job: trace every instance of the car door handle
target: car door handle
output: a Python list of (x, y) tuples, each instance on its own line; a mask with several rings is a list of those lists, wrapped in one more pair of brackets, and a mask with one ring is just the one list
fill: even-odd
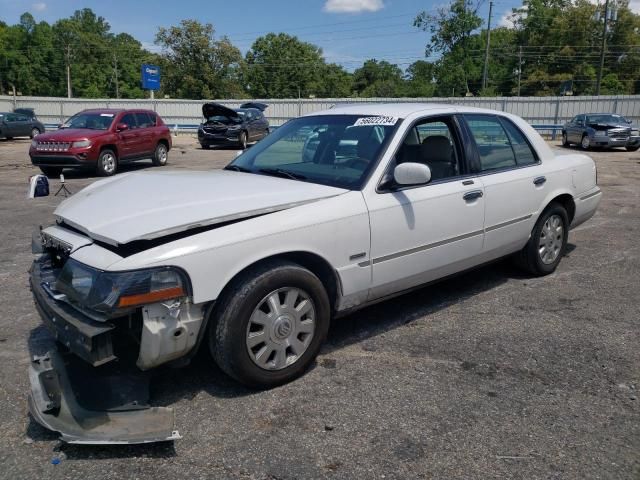
[(483, 196), (483, 192), (480, 190), (474, 190), (467, 192), (463, 195), (463, 199), (468, 202), (472, 201), (479, 198)]
[(472, 180), (466, 180), (461, 183), (465, 186), (473, 185), (474, 183), (474, 181)]
[(534, 185), (539, 186), (543, 185), (546, 181), (546, 177), (542, 176), (538, 177), (533, 180)]

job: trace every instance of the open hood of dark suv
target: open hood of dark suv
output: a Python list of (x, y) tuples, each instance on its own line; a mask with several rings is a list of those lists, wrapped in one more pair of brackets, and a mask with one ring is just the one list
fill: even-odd
[(209, 118), (215, 116), (225, 116), (231, 118), (241, 118), (236, 111), (223, 105), (216, 103), (210, 102), (212, 103), (205, 103), (202, 107), (202, 113), (205, 118)]
[(263, 103), (257, 102), (246, 102), (248, 103), (243, 103), (240, 107), (240, 108), (245, 109), (251, 108), (260, 110), (260, 111), (264, 112), (268, 106), (268, 105)]

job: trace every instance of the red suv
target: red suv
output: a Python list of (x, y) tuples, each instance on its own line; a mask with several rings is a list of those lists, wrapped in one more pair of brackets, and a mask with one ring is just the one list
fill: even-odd
[(94, 168), (100, 176), (109, 176), (115, 173), (119, 164), (144, 159), (151, 159), (154, 165), (161, 166), (166, 164), (172, 143), (169, 129), (155, 112), (147, 110), (130, 110), (97, 109), (82, 111), (69, 119), (56, 131), (39, 135), (32, 141), (29, 153), (33, 165), (39, 167), (46, 176), (58, 176), (64, 168)]

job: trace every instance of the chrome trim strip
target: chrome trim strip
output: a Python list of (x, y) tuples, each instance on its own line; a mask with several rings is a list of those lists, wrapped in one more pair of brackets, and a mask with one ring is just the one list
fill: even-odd
[(582, 197), (580, 197), (580, 200), (585, 200), (597, 195), (601, 193), (601, 190), (597, 190), (597, 191), (590, 194), (586, 195)]
[(526, 220), (532, 217), (532, 214), (530, 214), (525, 216), (505, 222), (488, 227), (485, 230), (485, 232), (489, 232), (507, 226)]
[(384, 256), (376, 258), (370, 261), (359, 263), (358, 265), (362, 267), (368, 266), (370, 264), (374, 264), (380, 263), (397, 258), (415, 253), (416, 253), (454, 242), (483, 234), (483, 230), (476, 231), (454, 237), (440, 241), (416, 247)]

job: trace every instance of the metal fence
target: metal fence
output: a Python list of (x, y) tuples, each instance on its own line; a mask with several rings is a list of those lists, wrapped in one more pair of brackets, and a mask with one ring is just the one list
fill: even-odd
[[(422, 102), (445, 104), (454, 104), (499, 110), (519, 115), (540, 130), (552, 130), (578, 113), (599, 112), (618, 113), (637, 123), (640, 119), (640, 95), (625, 96), (537, 97), (490, 97), (410, 98), (337, 98), (315, 99), (265, 99), (255, 100), (269, 104), (266, 114), (273, 126), (280, 125), (290, 118), (330, 108), (335, 105), (353, 103)], [(159, 113), (168, 125), (183, 130), (194, 130), (201, 121), (201, 107), (205, 100), (143, 99), (86, 99), (47, 97), (0, 96), (0, 111), (10, 111), (14, 108), (25, 107), (34, 108), (39, 118), (47, 125), (57, 125), (75, 113), (88, 108), (145, 108), (154, 110)], [(233, 108), (247, 100), (217, 100), (217, 102)]]

